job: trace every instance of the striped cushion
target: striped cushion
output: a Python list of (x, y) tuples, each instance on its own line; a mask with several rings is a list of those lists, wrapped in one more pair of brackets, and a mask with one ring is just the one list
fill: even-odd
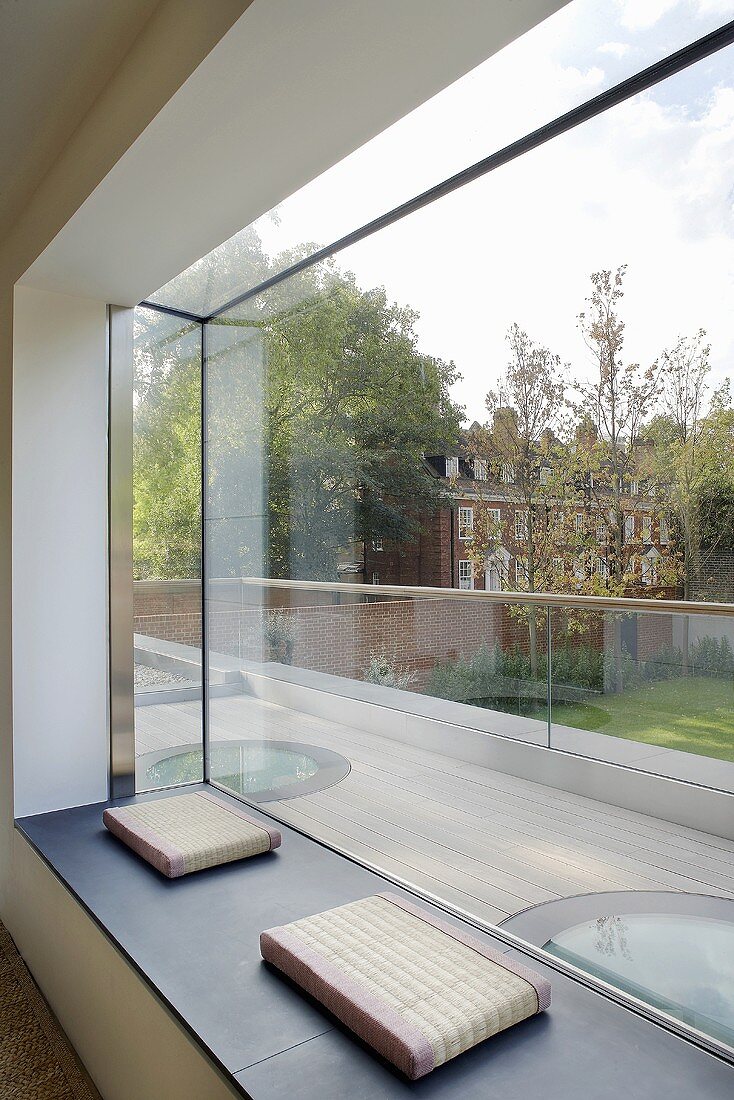
[(277, 830), (251, 817), (238, 808), (206, 792), (200, 791), (194, 793), (155, 799), (103, 811), (103, 821), (108, 830), (170, 879), (220, 864), (249, 857), (279, 847), (282, 837)]
[(380, 894), (262, 933), (260, 942), (262, 957), (291, 978), (410, 1079), (419, 1078), (483, 1040), (549, 1007), (551, 986), (543, 977), (451, 924), (393, 894)]

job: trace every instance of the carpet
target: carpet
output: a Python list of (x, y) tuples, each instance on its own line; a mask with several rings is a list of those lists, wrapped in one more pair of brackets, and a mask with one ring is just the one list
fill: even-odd
[(5, 1100), (101, 1100), (98, 1094), (76, 1056), (64, 1033), (32, 978), (5, 927), (0, 922), (0, 1096)]

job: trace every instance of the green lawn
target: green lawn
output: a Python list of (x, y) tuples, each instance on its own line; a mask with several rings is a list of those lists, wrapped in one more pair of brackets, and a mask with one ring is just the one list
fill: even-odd
[(593, 704), (554, 704), (552, 718), (554, 722), (568, 726), (725, 760), (734, 761), (734, 681), (725, 678), (690, 677), (656, 682), (625, 691), (618, 695), (602, 695), (594, 699)]

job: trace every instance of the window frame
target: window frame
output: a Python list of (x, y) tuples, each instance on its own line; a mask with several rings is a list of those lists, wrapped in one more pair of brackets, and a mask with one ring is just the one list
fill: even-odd
[[(458, 507), (457, 523), (458, 525), (458, 538), (462, 541), (471, 541), (474, 533), (474, 510), (473, 506), (462, 505)], [(462, 520), (462, 513), (464, 513), (464, 517)]]
[[(460, 590), (473, 591), (475, 587), (474, 578), (474, 571), (472, 559), (459, 559), (458, 564), (458, 587)], [(462, 567), (469, 567), (468, 570), (466, 568), (462, 569)], [(466, 574), (463, 577), (462, 573)], [(465, 583), (467, 580), (469, 583)]]

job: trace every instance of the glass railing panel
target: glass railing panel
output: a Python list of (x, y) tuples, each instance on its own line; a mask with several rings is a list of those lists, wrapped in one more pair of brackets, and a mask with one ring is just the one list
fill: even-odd
[[(219, 578), (209, 582), (208, 631), (213, 665), (239, 663), (244, 693), (284, 701), (298, 697), (305, 706), (310, 693), (319, 693), (318, 711), (339, 721), (352, 705), (362, 706), (361, 719), (365, 720), (364, 704), (381, 708), (385, 736), (407, 724), (426, 730), (426, 743), (439, 747), (442, 727), (457, 727), (545, 746), (548, 742), (546, 614), (542, 608), (536, 612), (537, 642), (531, 650), (532, 617), (521, 607), (447, 593), (446, 597), (416, 594), (384, 595), (365, 585), (349, 591), (335, 586), (245, 578)], [(212, 736), (218, 728), (219, 712), (232, 714), (233, 706), (212, 696)]]
[(677, 614), (649, 611), (587, 611), (562, 607), (553, 609), (554, 637), (566, 639), (554, 644), (551, 673), (551, 747), (665, 776), (734, 792), (734, 615)]

